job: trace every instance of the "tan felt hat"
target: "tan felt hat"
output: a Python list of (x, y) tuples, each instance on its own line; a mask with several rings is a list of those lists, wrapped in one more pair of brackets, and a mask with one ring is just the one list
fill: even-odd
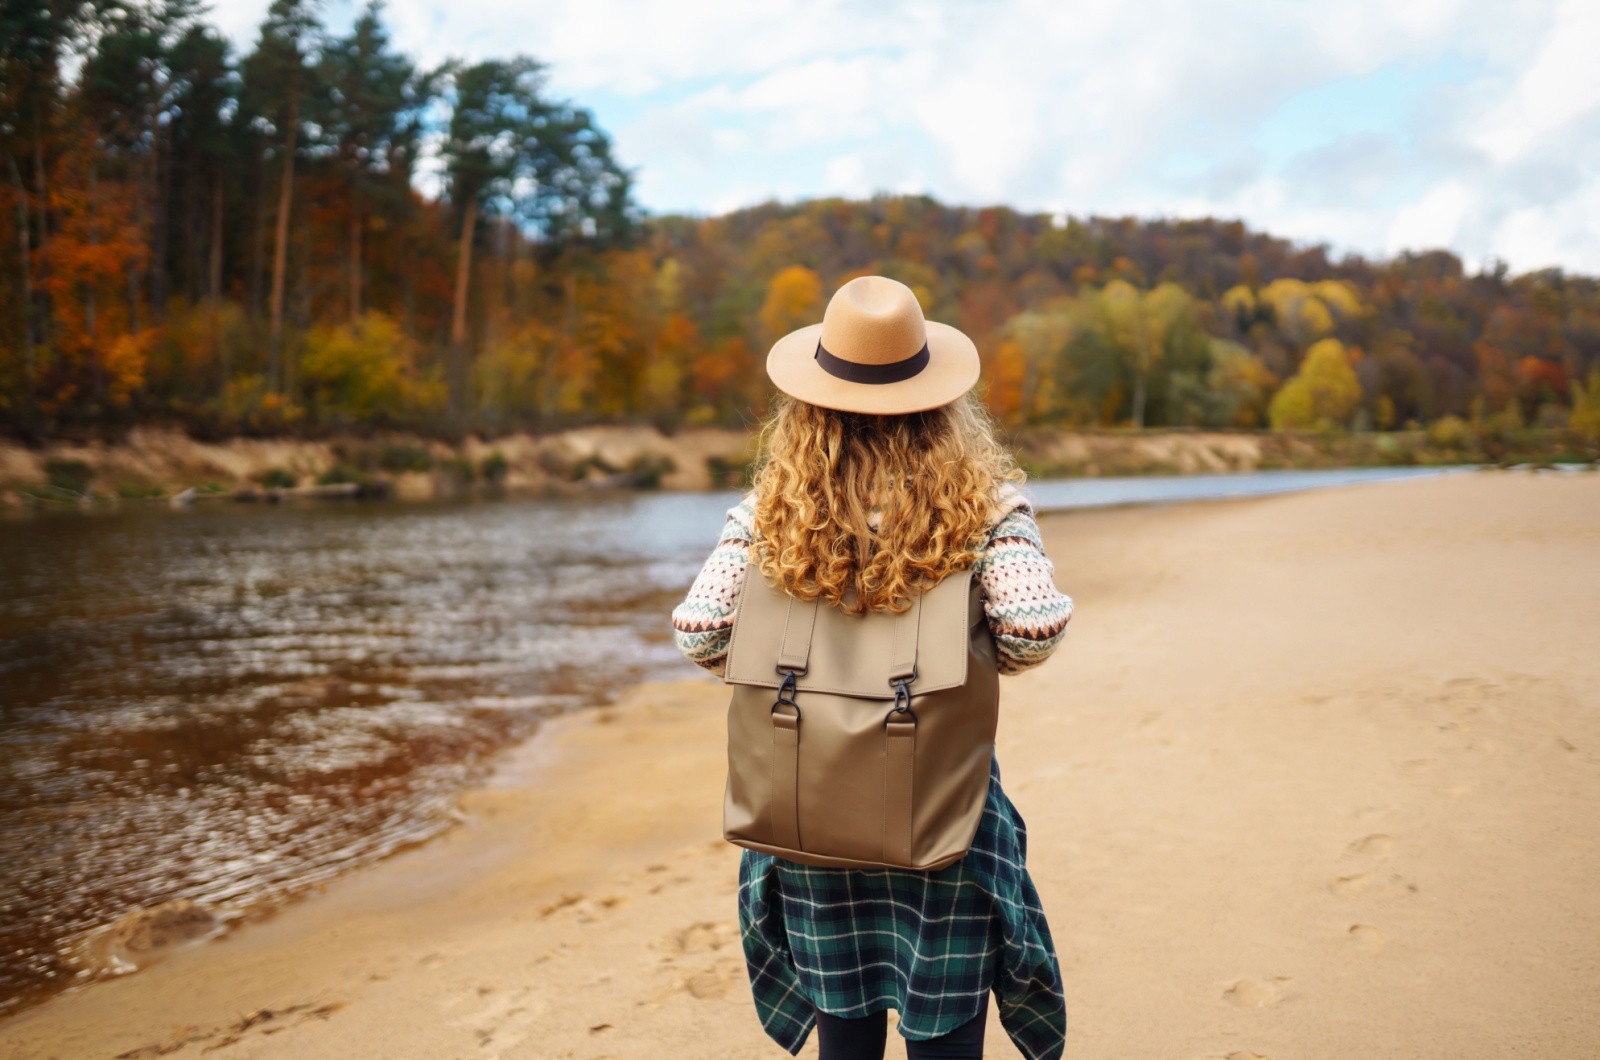
[(805, 402), (827, 408), (858, 413), (890, 415), (923, 411), (950, 403), (971, 389), (978, 379), (980, 364), (975, 344), (963, 333), (948, 325), (925, 321), (915, 294), (907, 286), (884, 276), (857, 277), (839, 289), (829, 302), (822, 323), (801, 328), (776, 341), (767, 358), (767, 373), (778, 389)]

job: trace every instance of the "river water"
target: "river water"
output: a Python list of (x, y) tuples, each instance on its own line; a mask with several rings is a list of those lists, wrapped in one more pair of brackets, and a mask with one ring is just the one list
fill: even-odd
[[(666, 616), (714, 542), (733, 494), (643, 494), (582, 499), (425, 506), (344, 504), (200, 508), (186, 513), (139, 507), (103, 515), (45, 515), (0, 522), (0, 1015), (96, 973), (74, 960), (85, 936), (132, 910), (189, 898), (227, 918), (245, 915), (447, 828), (454, 796), (484, 770), (495, 752), (527, 736), (543, 717), (600, 703), (637, 681), (688, 673), (672, 646)], [(1245, 495), (1427, 473), (1396, 469), (1036, 483), (1029, 487), (1045, 509)]]

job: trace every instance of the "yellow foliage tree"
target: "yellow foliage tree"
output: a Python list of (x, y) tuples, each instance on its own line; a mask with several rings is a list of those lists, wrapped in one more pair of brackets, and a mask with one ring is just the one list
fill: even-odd
[(1254, 291), (1243, 285), (1236, 285), (1225, 292), (1219, 300), (1221, 308), (1230, 316), (1241, 329), (1246, 329), (1256, 316), (1258, 308), (1258, 301)]
[(816, 272), (804, 266), (792, 265), (778, 271), (771, 280), (759, 314), (760, 320), (770, 339), (775, 339), (796, 329), (819, 321), (822, 308), (822, 283)]
[(1132, 418), (1135, 425), (1143, 427), (1148, 380), (1164, 357), (1168, 339), (1174, 330), (1193, 310), (1193, 299), (1181, 286), (1169, 282), (1143, 293), (1126, 281), (1118, 279), (1108, 283), (1099, 295), (1099, 307), (1105, 333), (1130, 370), (1134, 384)]
[(1344, 319), (1351, 319), (1360, 315), (1362, 308), (1359, 297), (1350, 285), (1340, 280), (1324, 280), (1316, 283), (1312, 288), (1317, 297), (1338, 316)]
[(1314, 343), (1308, 351), (1299, 371), (1274, 396), (1268, 409), (1273, 429), (1323, 429), (1346, 424), (1360, 401), (1361, 387), (1344, 346), (1337, 339), (1327, 338)]
[(308, 336), (300, 367), (305, 384), (315, 396), (318, 409), (324, 416), (362, 421), (403, 421), (415, 414), (436, 411), (444, 406), (447, 392), (442, 381), (418, 375), (412, 345), (398, 326), (383, 313), (370, 310), (351, 324), (315, 328)]
[(1350, 286), (1342, 281), (1326, 280), (1311, 284), (1292, 278), (1282, 278), (1274, 281), (1261, 291), (1261, 300), (1270, 306), (1279, 331), (1294, 345), (1303, 347), (1333, 333), (1337, 319), (1349, 320), (1359, 316), (1362, 310), (1360, 300)]
[(1572, 406), (1569, 424), (1572, 430), (1588, 442), (1600, 442), (1600, 365), (1590, 370), (1586, 383), (1573, 379), (1570, 384)]
[(546, 414), (549, 397), (545, 386), (547, 364), (553, 340), (549, 329), (536, 322), (516, 329), (494, 342), (479, 358), (474, 370), (479, 414), (495, 426), (504, 426), (520, 420), (536, 419)]

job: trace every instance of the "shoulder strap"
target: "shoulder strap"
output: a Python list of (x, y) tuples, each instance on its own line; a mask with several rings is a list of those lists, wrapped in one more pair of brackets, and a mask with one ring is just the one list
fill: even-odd
[(784, 632), (776, 665), (777, 671), (804, 674), (808, 668), (809, 655), (819, 601), (815, 598), (810, 601), (801, 601), (791, 596), (788, 601)]
[(801, 849), (798, 822), (799, 748), (801, 713), (795, 698), (794, 676), (808, 671), (810, 650), (819, 600), (801, 601), (791, 596), (787, 606), (784, 630), (776, 670), (786, 676), (771, 711), (772, 739), (770, 807), (774, 837), (780, 846), (795, 850)]
[(912, 598), (910, 606), (907, 611), (894, 616), (889, 680), (891, 685), (903, 680), (914, 681), (916, 674), (917, 646), (924, 593), (918, 592)]

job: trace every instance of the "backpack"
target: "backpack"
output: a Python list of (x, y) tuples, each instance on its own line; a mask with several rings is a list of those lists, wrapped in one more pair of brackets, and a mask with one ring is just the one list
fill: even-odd
[(813, 866), (938, 870), (962, 858), (973, 842), (986, 802), (998, 715), (998, 676), (995, 649), (972, 570), (953, 574), (914, 598), (908, 612), (849, 614), (828, 602), (798, 600), (768, 584), (756, 564), (750, 563), (737, 606), (725, 677), (732, 690), (728, 719), (728, 775), (724, 811), (724, 838), (743, 847)]

